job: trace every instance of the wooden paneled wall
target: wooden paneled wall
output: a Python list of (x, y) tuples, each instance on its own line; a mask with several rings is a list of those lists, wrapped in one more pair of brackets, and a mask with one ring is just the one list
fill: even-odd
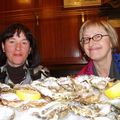
[(63, 1), (61, 0), (55, 0), (51, 1), (45, 0), (40, 2), (40, 17), (39, 15), (40, 22), (40, 44), (42, 60), (43, 63), (54, 64), (80, 64), (81, 57), (81, 53), (79, 43), (79, 29), (82, 24), (82, 17), (84, 11), (84, 19), (88, 19), (90, 17), (97, 16), (95, 17), (99, 16), (98, 13), (99, 10), (96, 8), (87, 9), (83, 10), (75, 8), (67, 8), (69, 9), (64, 8)]

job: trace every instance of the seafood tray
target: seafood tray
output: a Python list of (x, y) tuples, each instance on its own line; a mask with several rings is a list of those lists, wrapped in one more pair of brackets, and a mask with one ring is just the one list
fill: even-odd
[[(108, 78), (94, 76), (82, 75), (83, 76), (73, 77), (70, 76), (57, 78), (53, 77), (50, 77), (45, 79), (41, 81), (37, 80), (38, 81), (34, 81), (30, 84), (22, 85), (18, 84), (16, 85), (12, 88), (8, 85), (0, 83), (0, 120), (22, 120), (26, 119), (33, 120), (120, 120), (120, 100), (118, 96), (116, 99), (111, 99), (107, 97), (104, 93), (104, 92), (108, 86), (111, 81), (111, 79), (107, 77)], [(40, 99), (36, 100), (29, 99), (21, 100), (16, 93), (17, 90), (31, 90), (39, 92), (41, 95)]]

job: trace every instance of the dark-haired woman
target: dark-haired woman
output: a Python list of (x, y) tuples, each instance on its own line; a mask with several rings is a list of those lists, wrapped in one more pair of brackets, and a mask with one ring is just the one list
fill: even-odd
[(14, 23), (16, 24), (12, 24), (6, 28), (4, 32), (1, 34), (0, 43), (0, 66), (1, 64), (0, 71), (0, 82), (7, 84), (13, 85), (16, 84), (29, 84), (34, 80), (40, 80), (45, 78), (49, 76), (49, 70), (40, 65), (39, 55), (38, 52), (35, 39), (32, 34), (30, 30), (24, 25), (19, 23)]

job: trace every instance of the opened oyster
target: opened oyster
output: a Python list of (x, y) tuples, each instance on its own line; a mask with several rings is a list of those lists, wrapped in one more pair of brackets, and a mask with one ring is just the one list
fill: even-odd
[(10, 120), (14, 119), (14, 114), (15, 116), (14, 110), (9, 107), (5, 106), (0, 106), (0, 120)]

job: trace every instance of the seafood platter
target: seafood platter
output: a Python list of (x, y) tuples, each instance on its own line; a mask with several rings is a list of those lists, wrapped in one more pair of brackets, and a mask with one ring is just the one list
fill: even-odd
[(99, 77), (91, 75), (90, 76), (86, 75), (81, 75), (83, 76), (73, 77), (70, 76), (57, 78), (53, 77), (49, 77), (43, 80), (39, 81), (40, 80), (34, 81), (30, 84), (23, 85), (17, 84), (13, 87), (11, 87), (8, 85), (0, 83), (0, 120), (55, 120), (120, 120), (120, 84), (119, 80), (112, 80), (109, 78)]

